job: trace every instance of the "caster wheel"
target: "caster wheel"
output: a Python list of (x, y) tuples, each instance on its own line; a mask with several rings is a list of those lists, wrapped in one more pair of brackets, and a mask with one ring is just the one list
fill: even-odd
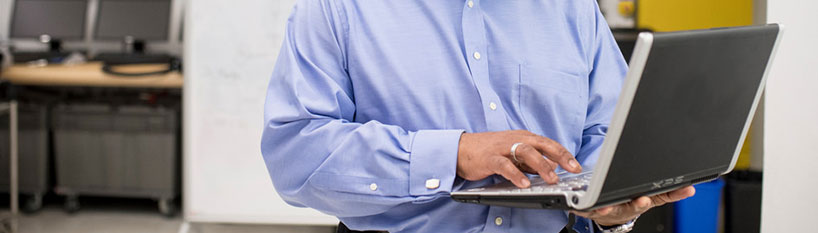
[(71, 196), (66, 196), (66, 197), (63, 208), (68, 213), (75, 213), (80, 209), (80, 205), (79, 201), (78, 196), (74, 195), (69, 195)]
[(13, 232), (12, 228), (13, 228), (11, 221), (14, 221), (9, 218), (5, 219), (0, 220), (0, 232), (4, 233), (9, 232)]
[(160, 199), (158, 202), (158, 206), (160, 213), (166, 217), (170, 218), (175, 216), (177, 210), (176, 206), (173, 202), (173, 199)]
[(22, 211), (26, 213), (32, 213), (37, 211), (41, 209), (42, 207), (42, 200), (43, 196), (40, 194), (34, 194), (27, 198), (26, 199), (22, 206)]

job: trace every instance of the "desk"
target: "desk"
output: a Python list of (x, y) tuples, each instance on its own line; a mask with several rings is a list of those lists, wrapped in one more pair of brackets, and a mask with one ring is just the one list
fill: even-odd
[[(50, 65), (44, 66), (14, 65), (2, 71), (0, 80), (9, 82), (13, 85), (26, 86), (71, 86), (104, 87), (147, 88), (164, 88), (179, 89), (183, 86), (183, 75), (176, 71), (161, 75), (134, 77), (124, 77), (107, 74), (102, 72), (102, 62), (91, 62), (86, 64), (76, 65)], [(17, 171), (18, 167), (17, 120), (17, 107), (16, 96), (11, 96), (11, 102), (0, 104), (0, 112), (10, 114), (10, 179), (11, 219), (11, 231), (16, 233), (17, 223), (16, 219), (18, 212), (18, 188)], [(167, 65), (159, 64), (141, 64), (139, 65), (124, 65), (116, 67), (116, 71), (130, 73), (155, 71), (167, 69)]]
[[(102, 72), (102, 62), (92, 62), (79, 65), (49, 65), (40, 67), (27, 65), (14, 65), (3, 71), (2, 75), (2, 79), (16, 85), (51, 86), (78, 86), (111, 87), (150, 88), (172, 88), (177, 89), (182, 87), (183, 83), (183, 77), (181, 73), (177, 72), (171, 72), (166, 74), (160, 75), (136, 77), (125, 77), (112, 75)], [(168, 65), (158, 64), (145, 64), (143, 65), (124, 65), (116, 67), (116, 71), (125, 72), (146, 72), (166, 69)]]

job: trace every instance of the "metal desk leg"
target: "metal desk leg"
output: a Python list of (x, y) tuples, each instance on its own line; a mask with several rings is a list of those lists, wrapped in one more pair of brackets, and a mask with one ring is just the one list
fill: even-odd
[(11, 201), (10, 205), (11, 211), (11, 232), (16, 233), (18, 229), (18, 216), (19, 212), (18, 191), (18, 103), (12, 100), (9, 104), (9, 118), (10, 146), (10, 197)]

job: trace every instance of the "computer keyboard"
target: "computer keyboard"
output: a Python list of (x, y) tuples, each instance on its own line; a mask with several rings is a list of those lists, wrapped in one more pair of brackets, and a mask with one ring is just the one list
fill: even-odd
[(107, 64), (115, 65), (130, 64), (154, 64), (169, 63), (176, 58), (172, 56), (167, 54), (141, 54), (119, 53), (100, 53), (95, 56), (92, 60), (97, 61), (101, 61)]
[(566, 175), (560, 176), (560, 181), (556, 184), (549, 184), (539, 177), (532, 179), (532, 184), (530, 188), (517, 188), (506, 190), (505, 193), (544, 193), (568, 191), (581, 192), (586, 191), (591, 180), (592, 176), (592, 172), (586, 172), (586, 173)]
[(12, 56), (15, 63), (25, 63), (42, 59), (46, 59), (48, 63), (60, 63), (67, 57), (72, 53), (68, 52), (13, 52)]

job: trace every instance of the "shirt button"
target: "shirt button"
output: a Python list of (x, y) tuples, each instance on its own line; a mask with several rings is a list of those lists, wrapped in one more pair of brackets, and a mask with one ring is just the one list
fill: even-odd
[(494, 223), (498, 226), (502, 225), (503, 221), (502, 217), (496, 217)]
[(469, 8), (473, 8), (474, 4), (475, 3), (471, 0), (469, 0), (467, 4)]
[(490, 109), (492, 110), (496, 110), (497, 108), (497, 107), (496, 103), (492, 102), (489, 104)]
[(371, 183), (369, 187), (371, 189), (369, 190), (376, 191), (378, 187), (376, 183), (372, 183), (372, 185)]
[(476, 60), (480, 60), (481, 58), (481, 54), (478, 52), (474, 52), (473, 56)]
[(437, 189), (439, 187), (440, 181), (439, 179), (428, 179), (427, 181), (426, 179), (425, 187), (428, 189)]

